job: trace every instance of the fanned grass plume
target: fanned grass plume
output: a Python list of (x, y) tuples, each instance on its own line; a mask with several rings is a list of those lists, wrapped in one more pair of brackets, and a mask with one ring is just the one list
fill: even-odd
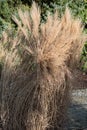
[(67, 117), (67, 108), (69, 103), (70, 97), (69, 93), (71, 88), (72, 74), (72, 70), (74, 70), (79, 60), (80, 53), (84, 42), (86, 38), (85, 34), (83, 34), (83, 28), (80, 20), (73, 19), (70, 12), (67, 7), (65, 13), (60, 19), (56, 11), (53, 15), (48, 14), (46, 23), (41, 23), (40, 9), (37, 4), (33, 2), (30, 12), (23, 12), (20, 10), (18, 11), (19, 17), (13, 16), (13, 20), (17, 23), (18, 27), (18, 31), (16, 37), (9, 37), (10, 41), (11, 49), (8, 53), (6, 53), (5, 61), (3, 71), (2, 69), (1, 84), (3, 89), (3, 93), (2, 95), (4, 102), (2, 103), (4, 114), (1, 115), (4, 121), (4, 129), (7, 130), (54, 130), (55, 128), (59, 130), (63, 130), (65, 121)]

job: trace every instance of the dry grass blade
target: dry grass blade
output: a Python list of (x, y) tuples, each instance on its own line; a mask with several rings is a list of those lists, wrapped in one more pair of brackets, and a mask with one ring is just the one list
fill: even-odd
[(30, 11), (31, 15), (31, 16), (33, 24), (33, 31), (32, 29), (34, 37), (37, 38), (39, 34), (39, 30), (40, 20), (40, 10), (38, 6), (34, 1), (31, 9), (31, 13)]

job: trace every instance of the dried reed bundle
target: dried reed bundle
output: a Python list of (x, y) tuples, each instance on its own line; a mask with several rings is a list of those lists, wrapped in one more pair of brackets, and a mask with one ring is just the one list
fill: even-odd
[[(70, 89), (70, 84), (72, 79), (72, 75), (71, 70), (75, 67), (85, 40), (85, 35), (82, 33), (83, 29), (80, 20), (73, 19), (68, 9), (66, 9), (65, 14), (59, 19), (56, 11), (52, 17), (49, 13), (45, 23), (40, 23), (41, 19), (40, 14), (40, 10), (37, 4), (33, 3), (30, 13), (28, 12), (23, 12), (20, 10), (18, 11), (19, 19), (13, 16), (14, 21), (18, 24), (18, 30), (17, 34), (14, 38), (10, 38), (10, 42), (13, 43), (10, 51), (7, 55), (5, 61), (4, 67), (2, 73), (1, 82), (3, 89), (3, 98), (5, 109), (3, 109), (5, 114), (2, 115), (2, 118), (4, 118), (4, 124), (5, 130), (52, 130), (56, 129), (60, 130), (64, 129), (64, 125), (67, 114), (67, 109), (70, 97), (69, 93)], [(17, 61), (18, 58), (18, 63)]]

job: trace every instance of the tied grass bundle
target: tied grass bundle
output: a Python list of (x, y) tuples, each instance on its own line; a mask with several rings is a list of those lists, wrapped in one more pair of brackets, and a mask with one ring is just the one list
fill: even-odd
[(70, 84), (72, 79), (72, 75), (71, 70), (74, 69), (79, 59), (80, 53), (84, 43), (85, 39), (85, 35), (82, 33), (83, 29), (80, 20), (73, 19), (68, 9), (66, 9), (65, 13), (62, 18), (58, 18), (58, 13), (56, 12), (52, 16), (48, 14), (46, 23), (41, 23), (40, 9), (36, 3), (33, 3), (30, 12), (23, 12), (20, 10), (18, 11), (19, 17), (13, 16), (14, 21), (18, 24), (18, 29), (17, 34), (13, 37), (7, 37), (7, 42), (9, 39), (10, 51), (6, 51), (6, 56), (4, 60), (4, 66), (1, 77), (2, 95), (2, 117), (4, 124), (4, 129), (7, 130), (52, 130), (56, 129), (60, 130), (64, 129), (64, 125), (67, 114), (67, 109), (70, 97), (69, 93), (70, 89)]

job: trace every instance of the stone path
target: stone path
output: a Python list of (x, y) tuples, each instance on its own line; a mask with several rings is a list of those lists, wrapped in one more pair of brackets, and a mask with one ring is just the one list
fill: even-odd
[(69, 118), (70, 118), (68, 126), (68, 130), (87, 130), (87, 89), (81, 89), (77, 90), (73, 90), (72, 95), (72, 103), (70, 107), (69, 108), (68, 115), (69, 113)]

